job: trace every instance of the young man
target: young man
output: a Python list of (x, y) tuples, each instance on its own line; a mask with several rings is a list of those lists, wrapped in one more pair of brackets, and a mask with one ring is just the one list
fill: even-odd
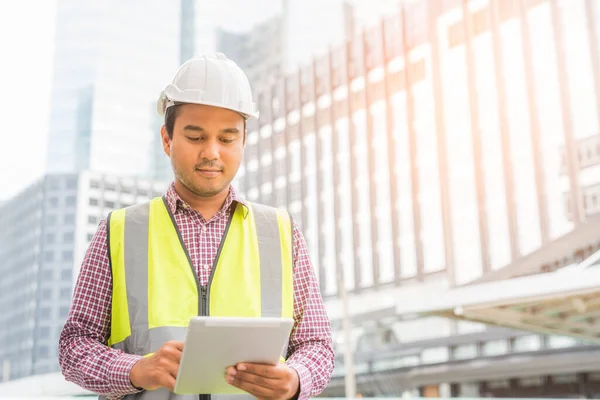
[[(108, 398), (118, 398), (129, 395), (139, 398), (165, 399), (184, 398), (172, 394), (183, 347), (184, 331), (190, 318), (196, 315), (227, 316), (273, 316), (294, 318), (295, 324), (290, 337), (285, 361), (276, 366), (247, 364), (229, 367), (224, 373), (229, 383), (260, 399), (286, 400), (294, 398), (305, 399), (319, 394), (329, 382), (334, 360), (329, 322), (303, 236), (286, 212), (241, 199), (230, 184), (241, 164), (246, 138), (246, 119), (258, 117), (246, 75), (233, 61), (219, 54), (192, 59), (184, 63), (158, 100), (158, 113), (166, 119), (161, 133), (164, 150), (171, 160), (175, 178), (165, 195), (148, 203), (114, 211), (100, 225), (86, 254), (76, 285), (71, 309), (61, 335), (59, 361), (65, 378)], [(218, 400), (224, 396), (213, 394), (213, 400)]]

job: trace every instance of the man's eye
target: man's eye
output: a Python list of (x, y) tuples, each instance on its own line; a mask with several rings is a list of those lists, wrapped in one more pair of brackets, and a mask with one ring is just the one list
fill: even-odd
[(228, 144), (228, 143), (232, 143), (233, 141), (233, 139), (221, 139), (222, 142)]
[(199, 137), (188, 137), (189, 140), (193, 141), (197, 141), (201, 138)]

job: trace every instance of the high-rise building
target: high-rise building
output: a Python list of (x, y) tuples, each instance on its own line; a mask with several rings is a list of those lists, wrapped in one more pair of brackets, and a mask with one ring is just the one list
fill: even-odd
[(87, 247), (101, 219), (106, 217), (111, 210), (146, 201), (153, 197), (162, 195), (166, 189), (167, 183), (147, 180), (109, 176), (85, 171), (78, 174), (50, 174), (0, 206), (0, 267), (0, 371), (0, 380), (58, 371), (57, 356), (59, 335), (69, 310), (74, 282)]
[[(600, 5), (594, 0), (444, 0), (410, 2), (400, 13), (392, 14), (321, 58), (256, 93), (262, 119), (249, 127), (244, 164), (238, 180), (247, 199), (289, 208), (303, 229), (340, 344), (340, 274), (354, 314), (354, 336), (360, 337), (356, 367), (363, 395), (401, 395), (392, 391), (410, 386), (412, 377), (427, 372), (419, 382), (448, 384), (454, 397), (503, 392), (508, 386), (514, 397), (525, 397), (530, 383), (518, 380), (520, 371), (506, 370), (498, 375), (497, 363), (518, 359), (524, 351), (531, 357), (561, 353), (563, 365), (575, 365), (579, 353), (592, 349), (571, 338), (488, 328), (483, 325), (435, 317), (406, 322), (395, 315), (394, 300), (401, 293), (436, 293), (448, 287), (465, 284), (511, 265), (531, 254), (552, 250), (553, 241), (561, 240), (563, 250), (550, 263), (554, 269), (573, 261), (577, 255), (600, 247), (600, 237), (586, 228), (585, 239), (565, 245), (563, 238), (588, 226), (598, 209), (600, 92)], [(577, 367), (562, 367), (558, 377), (544, 357), (527, 371), (536, 386), (555, 381), (557, 390), (567, 390), (557, 382), (587, 379)], [(340, 356), (328, 395), (343, 396), (344, 361)], [(458, 374), (444, 374), (460, 362), (463, 367)], [(474, 360), (486, 357), (485, 367)], [(541, 262), (529, 268), (541, 271)]]
[(345, 32), (342, 0), (337, 0), (324, 2), (320, 1), (282, 0), (280, 12), (257, 24), (251, 29), (242, 31), (225, 28), (217, 30), (216, 41), (216, 50), (224, 53), (239, 64), (246, 73), (254, 90), (263, 90), (263, 86), (271, 86), (284, 75), (310, 63), (315, 55), (325, 54), (332, 43), (342, 43)]
[[(150, 176), (153, 168), (151, 154), (159, 133), (156, 129), (156, 99), (179, 65), (182, 53), (189, 54), (189, 48), (193, 47), (193, 17), (193, 2), (183, 0), (179, 2), (145, 1), (120, 2), (116, 0), (97, 2), (82, 2), (75, 0), (58, 0), (54, 66), (51, 101), (47, 157), (47, 172), (52, 173), (73, 173), (88, 169), (106, 173), (136, 176)], [(144, 18), (137, 18), (142, 8)]]
[(283, 39), (285, 18), (281, 15), (277, 15), (255, 26), (251, 31), (243, 33), (230, 32), (219, 28), (217, 35), (217, 49), (225, 54), (239, 65), (247, 75), (253, 90), (257, 90), (263, 85), (267, 85), (280, 79), (283, 73), (283, 49), (284, 43)]

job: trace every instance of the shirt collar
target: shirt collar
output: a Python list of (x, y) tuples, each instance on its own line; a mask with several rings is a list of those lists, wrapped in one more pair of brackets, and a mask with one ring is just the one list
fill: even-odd
[[(181, 199), (175, 189), (174, 182), (169, 185), (169, 187), (165, 195), (166, 201), (169, 208), (172, 214), (175, 215), (178, 210), (186, 209), (191, 207), (188, 203)], [(234, 188), (234, 187), (230, 185), (228, 195), (219, 213), (225, 212), (234, 202), (241, 204), (244, 208), (244, 218), (248, 213), (248, 205), (247, 201), (240, 196)]]

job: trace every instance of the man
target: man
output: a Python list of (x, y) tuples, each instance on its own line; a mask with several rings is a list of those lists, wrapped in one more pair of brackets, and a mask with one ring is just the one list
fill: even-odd
[[(246, 138), (246, 119), (258, 117), (246, 75), (233, 61), (219, 54), (192, 59), (184, 63), (158, 100), (158, 113), (166, 119), (161, 131), (163, 150), (170, 157), (175, 178), (165, 195), (148, 203), (114, 211), (100, 225), (85, 256), (76, 285), (71, 309), (60, 338), (59, 364), (66, 379), (108, 398), (118, 398), (129, 395), (139, 398), (165, 399), (184, 398), (172, 394), (183, 347), (185, 328), (193, 315), (230, 316), (287, 316), (295, 320), (285, 361), (275, 366), (248, 364), (233, 366), (222, 372), (229, 383), (260, 399), (286, 400), (294, 398), (305, 399), (319, 394), (328, 384), (333, 368), (333, 355), (330, 327), (303, 236), (286, 212), (242, 200), (230, 184), (241, 164)], [(219, 400), (223, 396), (213, 395), (213, 400)]]

